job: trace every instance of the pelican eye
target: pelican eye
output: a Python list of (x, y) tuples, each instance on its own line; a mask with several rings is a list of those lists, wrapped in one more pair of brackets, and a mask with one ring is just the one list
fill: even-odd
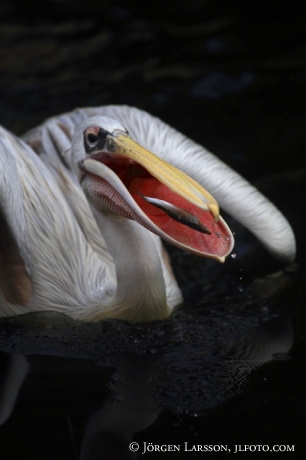
[(89, 133), (87, 133), (87, 141), (90, 146), (95, 146), (98, 142), (99, 138), (98, 135), (91, 132)]
[(84, 146), (86, 153), (87, 154), (91, 154), (103, 149), (105, 145), (106, 139), (109, 134), (109, 132), (98, 126), (90, 126), (84, 133)]

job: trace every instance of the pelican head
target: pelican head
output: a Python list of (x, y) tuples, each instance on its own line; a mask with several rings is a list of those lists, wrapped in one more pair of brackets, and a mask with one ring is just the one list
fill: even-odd
[(138, 144), (129, 135), (128, 131), (118, 121), (102, 116), (95, 116), (84, 121), (75, 131), (72, 141), (72, 154), (73, 168), (89, 202), (94, 209), (111, 217), (121, 217), (133, 220), (152, 232), (171, 243), (190, 252), (223, 262), (232, 249), (234, 241), (229, 228), (220, 216), (218, 203), (208, 191), (187, 175)]

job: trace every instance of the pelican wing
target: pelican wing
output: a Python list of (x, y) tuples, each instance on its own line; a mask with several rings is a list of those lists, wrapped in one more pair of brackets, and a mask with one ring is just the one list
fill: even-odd
[(0, 127), (0, 197), (2, 226), (0, 260), (1, 279), (0, 292), (0, 315), (4, 316), (42, 310), (50, 309), (65, 313), (75, 318), (86, 319), (88, 304), (96, 304), (96, 311), (99, 311), (99, 303), (116, 289), (116, 282), (109, 263), (103, 263), (90, 246), (52, 172), (35, 152), (25, 143), (4, 129)]

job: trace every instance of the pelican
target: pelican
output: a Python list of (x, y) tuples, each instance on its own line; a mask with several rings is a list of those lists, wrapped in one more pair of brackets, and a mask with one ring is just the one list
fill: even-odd
[(255, 234), (272, 255), (285, 262), (291, 262), (295, 256), (295, 237), (289, 224), (281, 212), (257, 190), (215, 156), (160, 120), (141, 110), (126, 106), (107, 106), (94, 108), (79, 109), (47, 120), (40, 126), (27, 133), (20, 139), (2, 128), (0, 132), (0, 215), (2, 223), (0, 271), (0, 316), (10, 316), (36, 311), (51, 310), (63, 313), (75, 319), (87, 321), (96, 321), (106, 318), (124, 319), (134, 323), (167, 318), (178, 304), (182, 303), (182, 295), (173, 274), (169, 258), (161, 242), (162, 238), (188, 251), (223, 262), (233, 247), (233, 237), (228, 227), (219, 214), (218, 204)]

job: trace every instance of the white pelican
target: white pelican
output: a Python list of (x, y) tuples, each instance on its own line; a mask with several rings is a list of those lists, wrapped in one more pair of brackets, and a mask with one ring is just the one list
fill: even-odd
[[(34, 311), (53, 310), (64, 313), (76, 319), (91, 321), (106, 318), (119, 318), (133, 322), (167, 318), (182, 300), (181, 293), (174, 278), (168, 257), (161, 243), (159, 236), (194, 253), (223, 261), (232, 249), (233, 239), (227, 226), (219, 215), (218, 206), (215, 200), (203, 187), (207, 188), (216, 198), (224, 209), (250, 229), (273, 255), (287, 262), (295, 258), (295, 239), (290, 226), (282, 214), (261, 194), (240, 176), (213, 155), (158, 119), (141, 110), (125, 106), (108, 106), (96, 108), (80, 109), (48, 120), (24, 136), (24, 142), (2, 128), (0, 143), (0, 214), (3, 226), (1, 237), (0, 316), (10, 316)], [(201, 186), (175, 168), (194, 178)]]

